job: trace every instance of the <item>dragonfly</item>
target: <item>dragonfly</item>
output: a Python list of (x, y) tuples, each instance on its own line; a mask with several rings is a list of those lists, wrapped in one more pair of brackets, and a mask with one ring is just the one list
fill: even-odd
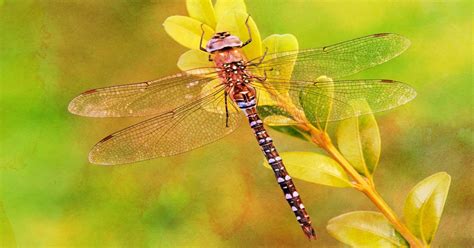
[[(309, 108), (314, 117), (328, 121), (335, 121), (369, 113), (361, 111), (347, 111), (353, 108), (351, 102), (363, 99), (370, 107), (370, 113), (384, 111), (406, 103), (416, 96), (415, 90), (402, 82), (380, 79), (351, 80), (342, 78), (383, 63), (401, 54), (409, 46), (409, 41), (400, 35), (388, 33), (374, 34), (324, 47), (272, 53), (248, 60), (241, 49), (253, 41), (247, 19), (248, 38), (245, 42), (228, 32), (217, 32), (203, 48), (201, 38), (199, 49), (207, 53), (214, 66), (189, 70), (155, 80), (87, 90), (73, 99), (67, 107), (72, 114), (91, 117), (151, 117), (146, 120), (106, 136), (93, 147), (89, 154), (89, 161), (94, 164), (109, 165), (122, 164), (175, 155), (195, 149), (218, 140), (234, 131), (239, 125), (239, 120), (244, 114), (285, 197), (305, 235), (311, 239), (316, 239), (316, 234), (307, 211), (291, 177), (288, 173), (271, 137), (266, 130), (264, 124), (297, 124), (308, 120), (304, 116), (303, 108)], [(300, 117), (289, 117), (285, 123), (280, 120), (262, 119), (259, 115), (260, 108), (258, 99), (264, 93), (277, 103), (266, 109), (268, 115), (294, 112)], [(301, 94), (312, 97), (312, 104), (304, 106), (301, 102)], [(319, 81), (315, 79), (323, 75), (331, 76), (332, 81)]]

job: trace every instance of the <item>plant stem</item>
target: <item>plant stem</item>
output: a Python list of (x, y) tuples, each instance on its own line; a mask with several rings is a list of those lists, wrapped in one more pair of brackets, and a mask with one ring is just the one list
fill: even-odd
[(334, 146), (330, 140), (328, 135), (313, 127), (310, 132), (313, 138), (313, 142), (322, 148), (334, 159), (339, 163), (342, 167), (357, 183), (356, 188), (367, 196), (394, 227), (407, 241), (410, 245), (410, 247), (417, 248), (425, 247), (409, 230), (399, 219), (394, 212), (383, 199), (376, 190), (372, 183), (369, 182), (356, 171), (353, 167)]

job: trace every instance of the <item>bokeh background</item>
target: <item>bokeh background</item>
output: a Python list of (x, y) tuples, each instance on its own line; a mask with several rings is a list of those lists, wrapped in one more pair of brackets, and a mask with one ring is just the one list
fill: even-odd
[[(0, 104), (0, 129), (1, 133), (0, 162), (0, 218), (2, 243), (24, 247), (70, 246), (115, 247), (165, 247), (188, 246), (224, 247), (247, 246), (299, 246), (344, 247), (324, 230), (330, 218), (349, 211), (376, 209), (363, 195), (351, 189), (336, 189), (295, 180), (320, 235), (320, 240), (312, 243), (306, 240), (284, 200), (271, 172), (262, 166), (262, 156), (250, 129), (244, 126), (229, 136), (215, 143), (182, 155), (123, 166), (105, 167), (88, 164), (87, 155), (92, 145), (105, 136), (142, 119), (94, 119), (74, 116), (67, 112), (68, 102), (79, 93), (87, 89), (156, 78), (177, 72), (176, 63), (179, 55), (186, 50), (166, 35), (161, 24), (170, 15), (187, 15), (184, 1), (131, 1), (117, 0), (55, 1), (1, 0), (0, 5)], [(382, 157), (375, 179), (381, 194), (400, 215), (406, 194), (420, 180), (436, 172), (447, 171), (453, 178), (445, 209), (433, 247), (469, 247), (474, 245), (473, 182), (473, 154), (472, 3), (464, 1), (288, 1), (248, 0), (247, 9), (255, 20), (263, 37), (276, 33), (290, 33), (296, 36), (302, 48), (318, 47), (374, 33), (391, 32), (402, 34), (412, 40), (412, 46), (403, 55), (377, 67), (355, 75), (350, 78), (386, 78), (407, 82), (420, 93), (414, 101), (393, 111), (377, 114), (382, 136)], [(312, 145), (270, 130), (280, 151), (316, 150)]]

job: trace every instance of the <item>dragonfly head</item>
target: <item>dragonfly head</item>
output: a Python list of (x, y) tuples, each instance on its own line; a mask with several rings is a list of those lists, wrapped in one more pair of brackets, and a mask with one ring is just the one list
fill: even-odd
[(228, 48), (239, 47), (241, 47), (243, 43), (242, 42), (237, 36), (232, 35), (228, 32), (218, 32), (209, 40), (206, 46), (206, 51), (210, 53)]

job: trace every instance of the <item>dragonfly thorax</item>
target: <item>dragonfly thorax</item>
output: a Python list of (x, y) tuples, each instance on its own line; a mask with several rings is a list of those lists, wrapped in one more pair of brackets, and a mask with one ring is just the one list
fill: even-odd
[(218, 32), (209, 40), (206, 46), (206, 51), (210, 53), (211, 53), (225, 49), (227, 49), (237, 47), (241, 47), (243, 43), (242, 42), (238, 37), (230, 34), (231, 33), (225, 32)]
[(213, 52), (211, 56), (213, 61), (218, 68), (223, 68), (224, 65), (238, 62), (242, 61), (246, 61), (246, 57), (243, 54), (241, 48), (237, 48), (233, 47), (235, 48), (227, 48), (214, 52)]
[(231, 87), (238, 84), (246, 84), (250, 83), (251, 76), (250, 76), (246, 70), (246, 65), (244, 61), (236, 61), (238, 62), (225, 63), (220, 67), (219, 74), (220, 77), (227, 86)]

